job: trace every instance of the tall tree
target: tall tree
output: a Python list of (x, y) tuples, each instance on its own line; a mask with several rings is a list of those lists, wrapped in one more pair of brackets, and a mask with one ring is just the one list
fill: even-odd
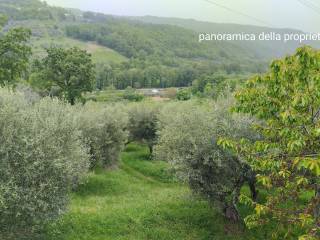
[(297, 50), (296, 54), (273, 62), (270, 70), (267, 74), (253, 78), (236, 96), (237, 104), (235, 109), (239, 112), (250, 114), (259, 119), (261, 123), (256, 126), (263, 138), (253, 143), (247, 140), (230, 142), (221, 140), (220, 143), (225, 146), (231, 146), (259, 173), (257, 179), (268, 194), (265, 202), (253, 202), (244, 196), (242, 198), (243, 202), (250, 204), (255, 210), (254, 214), (248, 216), (245, 220), (249, 228), (273, 221), (278, 221), (273, 233), (277, 239), (292, 239), (302, 234), (299, 239), (319, 239), (320, 235), (320, 110), (320, 52), (305, 46)]
[[(16, 28), (11, 30), (2, 36), (0, 34), (0, 86), (9, 85), (14, 86), (17, 82), (23, 75), (26, 72), (30, 56), (31, 56), (31, 49), (28, 45), (28, 41), (31, 35), (31, 31), (23, 28)], [(6, 18), (1, 18), (0, 22), (3, 24)]]
[(76, 99), (82, 99), (82, 93), (93, 90), (95, 75), (94, 66), (92, 62), (91, 55), (85, 51), (75, 47), (69, 49), (65, 49), (56, 47), (52, 47), (47, 50), (47, 57), (44, 58), (42, 64), (42, 72), (41, 77), (44, 81), (48, 80), (51, 84), (46, 87), (58, 87), (61, 96), (74, 106)]

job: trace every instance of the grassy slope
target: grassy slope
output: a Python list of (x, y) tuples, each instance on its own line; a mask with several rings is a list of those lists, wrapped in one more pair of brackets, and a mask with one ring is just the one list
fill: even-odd
[[(94, 63), (98, 64), (100, 63), (105, 64), (116, 63), (120, 63), (128, 60), (126, 57), (111, 49), (104, 46), (99, 45), (93, 42), (87, 42), (81, 41), (66, 37), (64, 31), (65, 27), (65, 23), (61, 22), (57, 22), (52, 20), (46, 20), (42, 21), (38, 20), (27, 20), (23, 21), (14, 21), (10, 22), (8, 28), (19, 27), (24, 27), (32, 30), (33, 36), (31, 40), (31, 44), (33, 52), (35, 56), (33, 57), (43, 57), (46, 53), (45, 49), (53, 45), (68, 48), (76, 46), (87, 51), (92, 54), (92, 58)], [(1, 6), (1, 0), (0, 1)]]
[(37, 40), (33, 40), (32, 43), (34, 47), (34, 52), (39, 56), (43, 56), (45, 53), (45, 49), (51, 45), (56, 45), (68, 48), (76, 46), (87, 51), (92, 54), (92, 58), (94, 63), (106, 63), (104, 64), (113, 63), (118, 63), (123, 62), (127, 60), (127, 58), (121, 55), (115, 51), (106, 47), (97, 44), (93, 42), (84, 42), (66, 37), (60, 36), (62, 37), (52, 37), (38, 38)]
[(197, 200), (192, 197), (187, 187), (176, 182), (172, 176), (166, 171), (168, 167), (165, 162), (152, 162), (148, 160), (148, 149), (137, 145), (130, 145), (122, 155), (122, 160), (119, 169), (110, 171), (98, 170), (90, 177), (88, 182), (80, 188), (78, 192), (73, 195), (70, 210), (60, 221), (50, 226), (45, 239), (84, 240), (115, 240), (119, 239), (138, 240), (161, 240), (210, 239), (222, 240), (261, 239), (266, 237), (257, 237), (255, 232), (248, 232), (238, 225), (227, 224), (223, 218), (204, 201)]

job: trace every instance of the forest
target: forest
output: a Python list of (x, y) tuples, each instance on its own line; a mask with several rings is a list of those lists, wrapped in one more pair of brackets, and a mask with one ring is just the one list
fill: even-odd
[(318, 46), (288, 46), (267, 55), (257, 51), (263, 42), (247, 46), (243, 43), (217, 42), (199, 43), (194, 26), (211, 27), (216, 24), (151, 17), (120, 17), (52, 6), (36, 0), (0, 0), (0, 240), (105, 240), (109, 239), (152, 240), (199, 240), (248, 240), (261, 239), (320, 240), (320, 57)]

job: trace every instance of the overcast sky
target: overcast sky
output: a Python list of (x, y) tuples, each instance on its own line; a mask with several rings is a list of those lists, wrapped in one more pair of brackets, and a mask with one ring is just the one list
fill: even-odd
[[(170, 17), (189, 18), (213, 22), (237, 23), (244, 24), (263, 25), (262, 23), (227, 10), (214, 5), (203, 0), (46, 0), (46, 2), (52, 5), (74, 8), (117, 15), (143, 16), (146, 15)], [(315, 4), (319, 8), (317, 12), (305, 6), (298, 0), (210, 0), (242, 13), (249, 15), (262, 21), (267, 22), (269, 26), (276, 27), (286, 27), (298, 29), (306, 31), (316, 32), (320, 32), (320, 0), (300, 0)]]

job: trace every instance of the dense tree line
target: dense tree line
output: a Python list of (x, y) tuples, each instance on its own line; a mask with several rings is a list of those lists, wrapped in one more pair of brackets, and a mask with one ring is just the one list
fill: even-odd
[(79, 39), (87, 41), (96, 41), (102, 45), (104, 45), (116, 50), (129, 58), (133, 57), (138, 58), (152, 58), (154, 55), (162, 58), (156, 59), (159, 61), (168, 65), (176, 63), (171, 59), (185, 58), (189, 59), (196, 58), (202, 58), (216, 60), (224, 59), (229, 60), (232, 58), (227, 53), (233, 49), (223, 50), (218, 46), (216, 48), (209, 45), (214, 43), (208, 43), (201, 45), (198, 44), (196, 34), (195, 32), (172, 26), (163, 26), (130, 22), (123, 20), (116, 20), (111, 18), (104, 24), (87, 24), (67, 26), (66, 31), (67, 35)]
[(112, 86), (118, 89), (124, 89), (128, 87), (137, 88), (148, 88), (155, 87), (160, 88), (177, 87), (190, 86), (195, 78), (200, 75), (200, 72), (203, 66), (197, 66), (196, 63), (193, 67), (191, 66), (186, 66), (178, 68), (170, 67), (162, 65), (153, 65), (145, 66), (145, 68), (142, 68), (137, 65), (135, 61), (132, 61), (121, 64), (105, 65), (98, 65), (97, 70), (96, 85), (97, 89), (102, 89), (107, 87)]
[[(174, 87), (189, 86), (200, 74), (220, 72), (224, 74), (237, 74), (247, 72), (257, 72), (262, 71), (262, 67), (258, 64), (252, 62), (245, 56), (246, 54), (231, 46), (227, 48), (220, 46), (219, 43), (209, 43), (199, 44), (194, 32), (181, 28), (170, 26), (164, 26), (145, 24), (116, 19), (109, 17), (97, 17), (101, 15), (93, 14), (84, 15), (87, 21), (98, 21), (97, 25), (90, 23), (66, 26), (66, 32), (67, 36), (85, 41), (95, 41), (102, 45), (113, 49), (129, 58), (127, 62), (120, 64), (114, 64), (106, 66), (99, 66), (97, 69), (98, 75), (97, 84), (98, 88), (112, 85), (119, 89), (123, 89), (129, 86), (134, 87)], [(238, 52), (237, 58), (232, 57), (234, 53), (232, 51)], [(240, 61), (240, 57), (247, 60)], [(100, 21), (106, 21), (102, 25)]]

